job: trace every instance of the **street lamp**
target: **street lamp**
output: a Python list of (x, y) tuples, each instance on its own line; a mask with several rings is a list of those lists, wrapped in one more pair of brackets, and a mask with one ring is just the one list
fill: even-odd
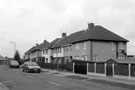
[(14, 44), (14, 54), (15, 56), (16, 48), (16, 43), (14, 42), (9, 42)]

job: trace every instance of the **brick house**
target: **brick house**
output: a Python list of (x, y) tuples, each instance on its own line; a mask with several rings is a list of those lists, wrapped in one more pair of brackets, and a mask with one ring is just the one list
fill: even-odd
[(129, 41), (116, 34), (112, 32), (101, 26), (95, 26), (93, 25), (95, 24), (91, 23), (89, 24), (88, 25), (88, 29), (72, 43), (74, 53), (73, 54), (73, 59), (76, 59), (89, 61), (100, 62), (105, 61), (111, 59), (126, 59), (127, 53), (127, 42)]
[(45, 62), (47, 54), (46, 56), (44, 52), (46, 51), (46, 47), (47, 49), (50, 45), (50, 43), (48, 41), (44, 40), (44, 42), (38, 45), (37, 43), (36, 46), (34, 46), (25, 53), (25, 59), (27, 59), (39, 62)]

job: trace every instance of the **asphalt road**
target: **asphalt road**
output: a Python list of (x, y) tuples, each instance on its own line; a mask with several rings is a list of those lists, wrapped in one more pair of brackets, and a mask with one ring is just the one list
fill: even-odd
[(112, 86), (105, 84), (99, 83), (88, 81), (81, 79), (79, 79), (81, 80), (72, 78), (66, 77), (62, 77), (56, 74), (47, 74), (46, 72), (36, 73), (26, 73), (21, 71), (23, 70), (19, 69), (11, 69), (6, 66), (0, 66), (0, 82), (2, 82), (5, 86), (11, 90), (129, 90), (129, 89)]

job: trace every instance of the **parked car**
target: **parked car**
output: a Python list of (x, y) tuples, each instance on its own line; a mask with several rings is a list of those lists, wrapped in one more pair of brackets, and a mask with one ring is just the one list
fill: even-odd
[(22, 66), (22, 67), (23, 70), (21, 71), (26, 72), (35, 72), (40, 73), (41, 72), (41, 68), (36, 62), (28, 61), (29, 62), (25, 62)]
[(9, 68), (19, 68), (19, 64), (18, 61), (14, 60), (10, 60), (12, 61), (9, 61)]

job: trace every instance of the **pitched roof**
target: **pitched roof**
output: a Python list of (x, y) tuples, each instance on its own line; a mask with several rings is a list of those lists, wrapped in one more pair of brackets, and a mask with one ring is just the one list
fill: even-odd
[(7, 60), (7, 59), (0, 55), (0, 60)]
[(42, 49), (47, 48), (51, 45), (50, 44), (48, 41), (44, 40), (44, 42), (36, 46), (34, 46), (24, 53), (26, 54), (33, 53), (31, 52), (37, 51)]
[(71, 34), (70, 35), (63, 38), (53, 46), (54, 47), (52, 48), (57, 47), (64, 45), (73, 43), (76, 39), (80, 37), (85, 31), (86, 30), (81, 30), (83, 31), (79, 31)]
[(129, 41), (124, 38), (112, 32), (101, 26), (95, 26), (90, 30), (86, 30), (85, 33), (84, 33), (76, 40), (73, 42), (78, 42), (88, 40), (100, 40), (105, 41), (103, 40), (108, 41), (118, 41), (127, 42)]
[(53, 45), (52, 43), (51, 48), (55, 48), (60, 45), (58, 44), (65, 38), (57, 38), (57, 41), (56, 39), (54, 43), (53, 41)]
[(42, 49), (47, 48), (51, 45), (50, 44), (48, 41), (44, 40), (44, 42), (35, 47), (33, 51), (41, 50)]
[(36, 46), (33, 46), (33, 47), (29, 49), (29, 50), (24, 53), (27, 54), (28, 54), (32, 52)]

